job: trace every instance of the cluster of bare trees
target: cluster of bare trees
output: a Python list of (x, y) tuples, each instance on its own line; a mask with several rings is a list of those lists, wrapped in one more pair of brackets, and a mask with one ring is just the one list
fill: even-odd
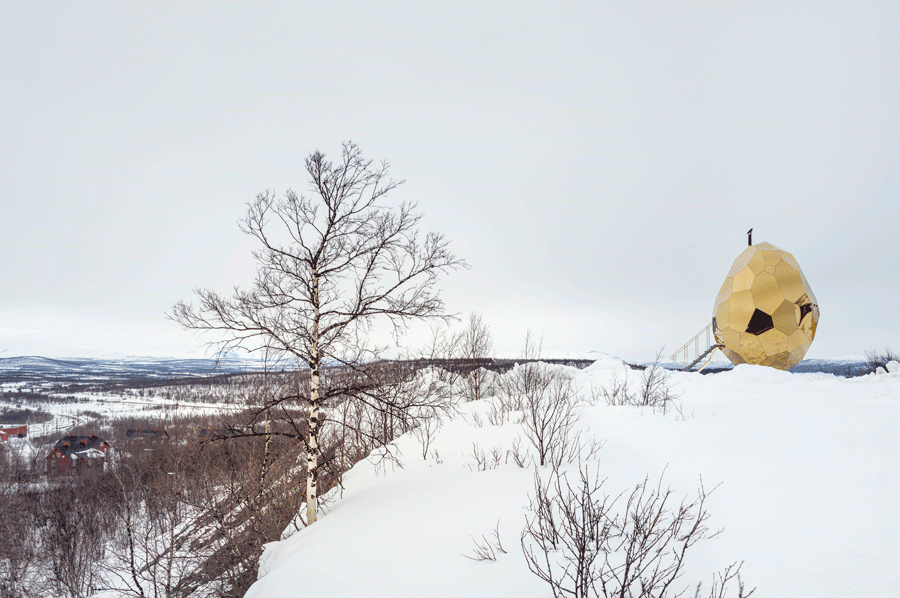
[[(580, 440), (573, 433), (574, 426), (581, 418), (581, 403), (572, 380), (559, 371), (539, 361), (529, 361), (520, 365), (501, 379), (501, 399), (496, 403), (498, 411), (492, 411), (491, 416), (497, 418), (495, 414), (499, 411), (499, 420), (511, 412), (519, 412), (525, 436), (535, 450), (537, 465), (555, 464), (559, 465), (570, 460), (572, 451), (580, 451)], [(528, 356), (537, 350), (528, 339), (524, 354)]]
[(540, 347), (528, 334), (521, 362), (503, 376), (493, 376), (495, 396), (486, 417), (490, 425), (503, 425), (512, 422), (521, 424), (525, 439), (533, 452), (533, 456), (529, 457), (526, 450), (518, 444), (511, 449), (510, 458), (521, 466), (532, 463), (537, 466), (551, 465), (558, 466), (592, 455), (601, 447), (595, 441), (583, 441), (580, 433), (576, 429), (576, 425), (581, 418), (584, 402), (577, 387), (564, 369), (539, 361)]
[[(198, 432), (211, 426), (205, 417), (179, 417), (163, 424), (171, 436), (169, 442), (128, 444), (121, 437), (104, 470), (85, 470), (79, 476), (47, 477), (36, 474), (42, 464), (42, 453), (30, 463), (8, 455), (0, 468), (0, 532), (6, 540), (0, 544), (0, 597), (53, 596), (83, 598), (108, 588), (118, 595), (140, 597), (241, 596), (255, 579), (262, 544), (278, 539), (302, 505), (295, 486), (304, 474), (298, 467), (299, 447), (280, 438), (253, 438), (240, 442), (202, 441)], [(154, 423), (131, 420), (136, 428), (153, 428)], [(226, 426), (212, 426), (208, 439)]]
[(240, 392), (240, 389), (248, 384), (248, 378), (253, 378), (254, 374), (224, 376), (215, 384), (174, 384), (162, 386), (151, 386), (144, 388), (111, 390), (106, 393), (112, 396), (118, 396), (126, 394), (137, 400), (146, 399), (160, 399), (182, 403), (229, 403), (233, 401), (236, 394)]

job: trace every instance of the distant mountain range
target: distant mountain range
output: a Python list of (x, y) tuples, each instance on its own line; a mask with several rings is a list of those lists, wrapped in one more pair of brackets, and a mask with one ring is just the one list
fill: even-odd
[[(793, 373), (827, 373), (845, 377), (853, 377), (865, 374), (868, 366), (866, 361), (860, 357), (850, 359), (816, 359), (804, 360), (789, 371)], [(734, 367), (729, 361), (713, 361), (704, 369), (703, 373), (712, 373), (730, 370)], [(674, 366), (668, 361), (661, 365), (671, 369), (676, 369), (685, 365), (681, 363)]]
[(81, 358), (55, 359), (36, 356), (0, 358), (0, 382), (75, 381), (123, 381), (154, 380), (211, 376), (263, 370), (260, 362), (248, 359), (165, 359), (143, 358), (107, 359)]

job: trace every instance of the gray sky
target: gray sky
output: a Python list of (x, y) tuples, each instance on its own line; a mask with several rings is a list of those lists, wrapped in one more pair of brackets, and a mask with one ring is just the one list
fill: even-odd
[(390, 161), (393, 176), (407, 180), (393, 199), (418, 201), (426, 229), (443, 232), (472, 268), (445, 278), (442, 293), (453, 313), (479, 312), (492, 327), (498, 352), (515, 355), (531, 328), (550, 352), (598, 349), (638, 361), (670, 353), (708, 323), (717, 291), (753, 226), (755, 242), (767, 241), (795, 255), (818, 298), (822, 316), (808, 357), (838, 357), (900, 344), (900, 2), (342, 2), (77, 2), (0, 0), (0, 356), (204, 355), (203, 339), (182, 331), (162, 315), (197, 286), (224, 290), (253, 280), (252, 241), (236, 227), (248, 201), (262, 190), (306, 189), (302, 158), (317, 148), (337, 158), (342, 140), (355, 140), (368, 158)]

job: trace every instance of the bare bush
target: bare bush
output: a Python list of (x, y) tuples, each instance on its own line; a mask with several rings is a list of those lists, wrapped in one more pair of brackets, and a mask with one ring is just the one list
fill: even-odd
[[(192, 577), (198, 582), (203, 578), (215, 580), (216, 584), (228, 590), (224, 595), (241, 596), (255, 580), (263, 544), (280, 539), (283, 532), (300, 510), (303, 498), (295, 493), (296, 483), (306, 474), (299, 462), (299, 448), (287, 438), (267, 438), (247, 439), (241, 442), (221, 442), (204, 445), (198, 457), (203, 461), (203, 471), (198, 476), (202, 491), (193, 504), (199, 513), (198, 524), (206, 526), (208, 542), (213, 549), (203, 564)], [(241, 467), (224, 466), (232, 460), (245, 465)]]
[(434, 416), (421, 418), (416, 426), (412, 430), (413, 435), (419, 442), (422, 448), (422, 453), (423, 459), (427, 459), (428, 452), (433, 441), (434, 441), (441, 426), (441, 420), (439, 415), (432, 415)]
[(900, 355), (895, 353), (890, 349), (886, 348), (882, 351), (871, 350), (865, 352), (866, 360), (864, 373), (876, 373), (879, 367), (886, 371), (887, 369), (887, 364), (892, 361), (900, 362)]
[(433, 326), (431, 330), (431, 336), (427, 345), (418, 350), (415, 355), (410, 357), (431, 365), (431, 371), (441, 384), (440, 389), (447, 394), (449, 402), (454, 402), (453, 393), (462, 374), (461, 368), (447, 367), (435, 367), (436, 364), (449, 365), (457, 358), (460, 352), (461, 335), (451, 333), (446, 326)]
[(608, 384), (602, 385), (599, 387), (591, 387), (591, 401), (594, 405), (601, 399), (605, 401), (607, 405), (614, 406), (636, 405), (635, 395), (630, 391), (627, 370), (622, 371), (621, 376), (618, 370), (613, 372), (612, 377)]
[(517, 436), (512, 442), (511, 448), (507, 452), (507, 457), (512, 459), (515, 464), (520, 468), (524, 468), (527, 463), (531, 460), (527, 450), (522, 444), (521, 437)]
[(428, 448), (443, 420), (456, 411), (452, 395), (433, 369), (408, 371), (396, 364), (378, 366), (365, 373), (365, 382), (359, 385), (355, 393), (345, 397), (334, 413), (323, 419), (326, 425), (336, 425), (335, 438), (340, 437), (341, 443), (350, 442), (349, 450), (359, 458), (363, 458), (376, 449), (383, 449), (383, 456), (391, 457), (391, 445), (398, 436), (412, 431), (423, 445), (423, 456), (427, 454)]
[(671, 380), (671, 373), (660, 365), (657, 354), (657, 361), (643, 370), (637, 395), (638, 406), (649, 406), (655, 411), (660, 411), (665, 414), (671, 407), (678, 395), (674, 392)]
[(576, 388), (571, 380), (559, 371), (551, 368), (545, 363), (536, 361), (540, 353), (539, 345), (535, 344), (528, 334), (523, 355), (527, 362), (518, 365), (501, 379), (498, 412), (488, 415), (492, 421), (501, 421), (503, 412), (520, 411), (525, 436), (536, 450), (538, 463), (542, 466), (551, 462), (559, 464), (578, 453), (579, 439), (573, 432), (574, 427), (581, 417), (580, 401)]
[(511, 411), (509, 402), (505, 397), (501, 396), (492, 401), (486, 416), (489, 424), (493, 426), (502, 426), (509, 422), (511, 418)]
[(475, 548), (473, 552), (473, 556), (463, 555), (466, 558), (477, 561), (496, 561), (498, 552), (504, 554), (508, 553), (502, 546), (499, 534), (499, 519), (489, 539), (483, 535), (481, 541), (473, 539), (475, 544)]
[(596, 403), (602, 399), (610, 406), (627, 406), (650, 407), (655, 411), (660, 411), (665, 414), (672, 408), (679, 395), (674, 391), (670, 372), (661, 365), (659, 361), (660, 354), (657, 354), (655, 362), (644, 368), (636, 385), (629, 384), (627, 370), (620, 375), (618, 371), (614, 372), (612, 377), (608, 384), (591, 388), (591, 402)]
[[(728, 594), (728, 589), (733, 586), (731, 582), (736, 580), (738, 587), (738, 593), (737, 598), (744, 598), (748, 597), (755, 592), (755, 589), (745, 593), (745, 587), (740, 577), (740, 570), (742, 563), (734, 562), (726, 567), (723, 571), (714, 573), (712, 577), (713, 579), (710, 591), (709, 598), (725, 598)], [(693, 598), (701, 598), (702, 583), (699, 581)]]
[[(504, 458), (506, 452), (499, 446), (493, 448), (486, 452), (477, 445), (477, 443), (473, 443), (472, 448), (472, 454), (474, 461), (475, 471), (484, 471), (496, 469)], [(473, 469), (472, 464), (469, 464), (469, 470)]]
[(479, 314), (472, 313), (469, 318), (468, 325), (460, 334), (456, 345), (460, 356), (471, 364), (472, 368), (463, 380), (463, 395), (467, 401), (479, 400), (492, 395), (494, 391), (494, 374), (486, 369), (481, 364), (491, 357), (493, 346), (492, 338), (489, 327), (485, 324)]
[[(531, 514), (521, 535), (521, 546), (530, 571), (549, 584), (554, 598), (569, 596), (577, 598), (658, 598), (682, 596), (688, 589), (679, 585), (688, 550), (698, 542), (716, 536), (719, 532), (710, 534), (706, 523), (709, 515), (704, 506), (709, 493), (701, 485), (696, 498), (673, 505), (671, 489), (662, 489), (662, 480), (653, 488), (646, 479), (629, 493), (612, 497), (603, 492), (603, 481), (586, 468), (579, 468), (579, 479), (573, 484), (556, 468), (546, 481), (535, 473), (535, 495), (529, 506)], [(716, 579), (710, 597), (724, 596), (724, 587), (739, 573), (740, 565), (735, 563)], [(752, 592), (745, 594), (741, 585), (739, 598), (749, 596)], [(624, 504), (620, 510), (615, 507), (624, 496)]]

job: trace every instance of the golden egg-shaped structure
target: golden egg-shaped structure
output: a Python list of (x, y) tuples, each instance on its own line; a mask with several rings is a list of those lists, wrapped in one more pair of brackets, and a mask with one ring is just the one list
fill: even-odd
[(764, 242), (746, 248), (735, 260), (716, 298), (713, 313), (713, 327), (716, 340), (724, 354), (736, 365), (745, 363), (768, 366), (783, 370), (790, 369), (802, 360), (815, 336), (819, 315), (817, 301), (798, 263), (791, 254)]

